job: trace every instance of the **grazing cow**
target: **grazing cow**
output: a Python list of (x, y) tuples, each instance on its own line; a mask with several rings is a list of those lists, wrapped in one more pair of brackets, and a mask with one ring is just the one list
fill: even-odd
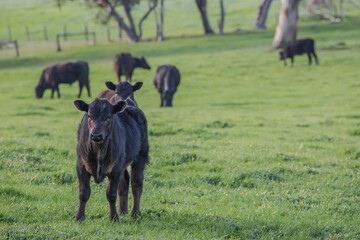
[(105, 83), (108, 88), (108, 89), (101, 92), (98, 96), (100, 98), (105, 98), (109, 100), (113, 104), (120, 100), (125, 100), (129, 98), (136, 103), (133, 93), (141, 88), (143, 84), (142, 82), (138, 82), (133, 85), (127, 82), (120, 82), (116, 85), (111, 82), (107, 82)]
[(284, 65), (288, 65), (286, 63), (286, 58), (291, 58), (291, 62), (293, 66), (294, 60), (294, 56), (297, 55), (301, 55), (305, 53), (308, 55), (309, 63), (310, 66), (312, 61), (311, 57), (311, 53), (314, 57), (317, 65), (318, 65), (318, 60), (317, 56), (315, 52), (314, 44), (314, 40), (309, 38), (307, 39), (302, 39), (294, 41), (285, 45), (280, 53), (280, 60), (284, 60)]
[(139, 108), (131, 106), (127, 106), (127, 101), (120, 101), (113, 105), (106, 99), (96, 98), (90, 105), (81, 100), (74, 101), (74, 105), (81, 111), (86, 112), (79, 126), (78, 133), (77, 155), (78, 157), (76, 168), (79, 184), (79, 206), (78, 211), (75, 217), (76, 220), (83, 220), (85, 216), (85, 207), (90, 195), (90, 177), (93, 176), (96, 183), (102, 182), (106, 176), (108, 183), (106, 194), (110, 207), (110, 219), (115, 221), (119, 219), (116, 208), (116, 203), (117, 193), (119, 196), (119, 210), (122, 215), (128, 212), (129, 173), (127, 170), (127, 166), (131, 165), (131, 183), (134, 201), (131, 215), (136, 216), (140, 209), (140, 200), (143, 188), (144, 169), (149, 160), (148, 153), (149, 147), (148, 143), (147, 122), (144, 114)]
[(175, 93), (180, 82), (180, 74), (177, 68), (174, 66), (168, 64), (164, 64), (166, 65), (159, 66), (153, 80), (155, 86), (160, 94), (161, 98), (161, 107), (171, 107), (172, 105), (172, 101), (174, 94)]
[(66, 83), (71, 84), (77, 80), (79, 81), (79, 88), (80, 88), (78, 96), (80, 98), (83, 86), (87, 87), (88, 95), (90, 98), (89, 75), (89, 67), (87, 62), (83, 61), (76, 61), (72, 62), (68, 62), (54, 65), (46, 67), (43, 71), (40, 78), (39, 83), (35, 88), (36, 98), (42, 98), (43, 94), (46, 89), (52, 89), (51, 98), (55, 97), (54, 96), (54, 92), (56, 89), (59, 99), (60, 95), (58, 84)]
[(121, 53), (114, 56), (113, 67), (115, 73), (116, 73), (119, 83), (121, 80), (121, 75), (125, 75), (126, 81), (130, 81), (131, 82), (132, 75), (135, 68), (138, 67), (150, 70), (151, 69), (144, 57), (138, 58), (134, 57), (129, 53)]

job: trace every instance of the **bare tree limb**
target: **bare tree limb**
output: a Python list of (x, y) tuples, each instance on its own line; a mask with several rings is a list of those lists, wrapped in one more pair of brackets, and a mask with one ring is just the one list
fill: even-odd
[(271, 4), (273, 0), (264, 0), (262, 4), (259, 7), (259, 8), (256, 20), (254, 24), (253, 29), (257, 30), (260, 29), (266, 29), (266, 21), (269, 9), (270, 9)]
[(139, 34), (138, 37), (139, 41), (141, 41), (142, 33), (142, 24), (143, 22), (148, 16), (151, 12), (152, 11), (156, 8), (158, 1), (159, 0), (154, 0), (153, 6), (151, 8), (150, 6), (148, 10), (145, 14), (141, 19), (139, 22), (138, 26), (139, 30)]
[(219, 34), (222, 35), (224, 34), (224, 28), (225, 14), (225, 10), (223, 0), (220, 0), (220, 11), (221, 15), (220, 13), (221, 16), (219, 22)]
[(134, 35), (134, 33), (127, 25), (124, 21), (123, 19), (117, 12), (114, 8), (114, 6), (107, 0), (101, 0), (97, 2), (99, 2), (107, 7), (107, 12), (108, 10), (109, 15), (113, 16), (118, 23), (119, 27), (120, 27), (125, 30), (131, 42), (136, 42), (138, 41), (138, 37), (136, 35), (136, 31)]

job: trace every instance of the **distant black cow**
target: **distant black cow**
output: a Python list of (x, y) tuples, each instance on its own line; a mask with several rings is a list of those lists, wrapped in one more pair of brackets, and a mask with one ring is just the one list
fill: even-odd
[(142, 87), (143, 83), (142, 82), (138, 82), (133, 85), (127, 82), (120, 82), (116, 85), (111, 82), (107, 82), (105, 83), (108, 88), (108, 89), (101, 92), (98, 96), (100, 98), (105, 98), (109, 100), (113, 104), (120, 100), (125, 100), (129, 98), (136, 103), (135, 99), (134, 98), (134, 92), (138, 90)]
[(129, 174), (127, 170), (127, 166), (131, 165), (131, 183), (134, 200), (132, 212), (134, 217), (140, 210), (140, 200), (143, 188), (144, 169), (149, 160), (148, 154), (149, 148), (148, 142), (147, 123), (145, 116), (139, 108), (127, 105), (126, 101), (120, 101), (113, 105), (108, 100), (104, 99), (96, 98), (90, 105), (81, 100), (74, 101), (75, 106), (81, 111), (86, 112), (79, 126), (78, 133), (77, 155), (78, 157), (76, 168), (79, 182), (79, 208), (75, 218), (77, 220), (83, 220), (85, 216), (85, 206), (90, 196), (90, 177), (93, 176), (96, 183), (102, 182), (108, 176), (108, 183), (106, 194), (110, 207), (110, 220), (117, 220), (118, 216), (116, 208), (116, 204), (117, 192), (119, 196), (119, 213), (124, 214), (128, 212)]
[(146, 69), (151, 69), (144, 57), (138, 58), (134, 57), (129, 53), (119, 53), (121, 54), (117, 54), (114, 58), (113, 65), (114, 72), (116, 73), (119, 83), (121, 80), (121, 76), (124, 75), (126, 79), (126, 81), (130, 81), (131, 82), (132, 75), (135, 68), (138, 67)]
[(71, 85), (74, 82), (78, 80), (79, 82), (79, 88), (80, 88), (78, 96), (80, 98), (83, 86), (87, 87), (88, 95), (90, 98), (89, 75), (89, 67), (87, 62), (83, 61), (76, 61), (72, 62), (68, 62), (54, 65), (46, 67), (43, 71), (40, 78), (39, 83), (35, 88), (36, 98), (42, 98), (43, 94), (46, 89), (52, 89), (51, 98), (55, 97), (54, 96), (54, 91), (56, 90), (58, 94), (58, 98), (60, 98), (60, 94), (59, 90), (58, 85), (63, 83), (67, 83)]
[(174, 94), (175, 93), (180, 82), (180, 74), (178, 70), (175, 66), (167, 64), (164, 65), (160, 66), (159, 66), (153, 80), (155, 86), (160, 94), (161, 98), (161, 107), (171, 107), (172, 105), (172, 101)]
[(308, 55), (309, 63), (310, 66), (312, 61), (311, 57), (311, 53), (314, 57), (316, 62), (316, 64), (318, 64), (318, 60), (317, 56), (315, 52), (314, 41), (314, 40), (309, 38), (307, 39), (302, 39), (294, 41), (285, 45), (280, 53), (280, 60), (284, 60), (284, 65), (286, 65), (286, 58), (291, 58), (292, 65), (294, 62), (294, 56), (297, 55), (301, 55), (305, 53)]

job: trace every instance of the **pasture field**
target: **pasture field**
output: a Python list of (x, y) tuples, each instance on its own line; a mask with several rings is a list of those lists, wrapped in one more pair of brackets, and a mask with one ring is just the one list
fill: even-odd
[[(176, 17), (182, 16), (182, 26), (188, 26), (178, 33), (172, 28), (166, 41), (160, 43), (152, 41), (133, 44), (115, 42), (89, 46), (70, 45), (60, 54), (36, 44), (39, 51), (33, 51), (32, 44), (22, 40), (24, 45), (22, 57), (16, 58), (7, 49), (0, 52), (0, 76), (0, 239), (258, 239), (360, 239), (360, 78), (360, 12), (355, 9), (348, 9), (348, 18), (343, 22), (335, 24), (322, 20), (299, 19), (298, 38), (311, 37), (315, 39), (320, 65), (307, 66), (307, 56), (297, 56), (293, 67), (284, 67), (276, 52), (269, 51), (275, 27), (274, 19), (268, 21), (269, 30), (255, 32), (250, 30), (259, 0), (242, 5), (236, 1), (228, 1), (235, 7), (228, 10), (226, 35), (203, 36), (196, 9), (189, 13), (197, 16), (196, 21), (186, 18), (179, 13), (190, 6), (179, 0), (171, 2), (168, 24), (175, 27)], [(107, 181), (97, 185), (91, 180), (92, 193), (87, 205), (85, 222), (80, 223), (73, 222), (78, 205), (78, 184), (75, 168), (76, 158), (77, 128), (83, 115), (72, 105), (79, 90), (76, 82), (72, 86), (60, 85), (61, 99), (50, 99), (49, 89), (41, 100), (35, 98), (34, 88), (44, 67), (53, 63), (77, 59), (89, 61), (91, 99), (83, 92), (82, 99), (89, 103), (105, 88), (105, 81), (117, 81), (111, 65), (113, 56), (122, 50), (137, 56), (145, 56), (152, 70), (136, 69), (132, 81), (144, 81), (143, 88), (135, 93), (135, 98), (148, 119), (150, 150), (150, 163), (146, 169), (140, 216), (135, 220), (129, 215), (121, 216), (119, 222), (111, 223), (108, 216), (109, 209), (105, 193)], [(152, 83), (156, 67), (165, 63), (172, 63), (180, 69), (182, 79), (171, 108), (160, 108), (160, 98)], [(34, 13), (33, 24), (40, 26), (43, 20), (61, 24), (66, 20), (57, 18), (57, 10), (53, 4), (45, 3), (44, 8), (54, 9), (51, 14), (41, 13), (36, 1), (29, 1), (26, 6), (16, 7), (9, 2), (0, 12), (1, 17), (17, 21), (16, 10), (29, 14), (30, 9)], [(84, 12), (73, 18), (85, 21), (92, 21)], [(280, 4), (276, 0), (269, 16), (274, 16)], [(75, 11), (69, 2), (62, 11), (72, 8), (67, 21)], [(218, 11), (216, 4), (210, 4), (209, 13)], [(146, 23), (146, 35), (150, 36), (150, 23)], [(242, 11), (242, 15), (236, 16), (236, 8)], [(131, 189), (129, 206), (132, 207)]]

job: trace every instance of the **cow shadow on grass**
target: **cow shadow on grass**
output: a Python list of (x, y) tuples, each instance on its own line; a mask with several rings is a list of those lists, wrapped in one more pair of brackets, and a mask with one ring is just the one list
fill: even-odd
[(269, 232), (274, 232), (279, 231), (280, 226), (276, 223), (270, 223), (262, 221), (256, 222), (249, 222), (249, 220), (240, 218), (236, 219), (232, 217), (226, 217), (208, 214), (199, 214), (175, 212), (168, 209), (144, 209), (137, 218), (123, 217), (120, 218), (120, 224), (132, 225), (134, 224), (146, 224), (148, 221), (152, 223), (153, 228), (164, 229), (173, 229), (187, 234), (189, 236), (182, 236), (185, 238), (190, 236), (193, 238), (202, 238), (206, 237), (226, 239), (230, 238), (235, 239), (251, 238), (255, 239), (259, 238)]

